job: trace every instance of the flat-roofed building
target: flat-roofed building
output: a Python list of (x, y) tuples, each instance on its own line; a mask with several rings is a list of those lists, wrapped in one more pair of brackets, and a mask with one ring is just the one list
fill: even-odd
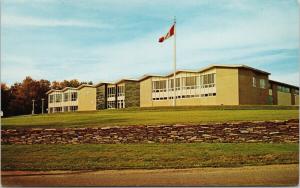
[(117, 109), (135, 107), (148, 107), (173, 106), (173, 101), (174, 95), (176, 95), (176, 106), (224, 105), (299, 105), (299, 88), (295, 86), (275, 81), (269, 80), (270, 73), (244, 65), (214, 65), (198, 70), (178, 70), (176, 73), (176, 79), (175, 84), (173, 74), (163, 75), (146, 75), (137, 80), (131, 79), (123, 79), (112, 83), (104, 82), (94, 85), (83, 84), (77, 88), (65, 88), (61, 90), (51, 90), (47, 92), (49, 99), (49, 113), (73, 111), (86, 111), (108, 109)]
[(299, 88), (295, 86), (291, 85), (276, 81), (270, 80), (269, 83), (269, 104), (278, 105), (299, 105)]
[(135, 107), (139, 107), (140, 105), (140, 98), (139, 93), (140, 95), (139, 81), (135, 80), (127, 79), (123, 79), (114, 83), (100, 83), (95, 86), (97, 89), (97, 109), (111, 109), (120, 108)]
[(48, 113), (64, 112), (73, 111), (77, 111), (78, 109), (78, 93), (77, 88), (65, 87), (67, 88), (65, 88), (61, 90), (53, 90), (53, 89), (47, 92), (46, 94), (48, 94)]
[[(270, 73), (243, 65), (214, 65), (195, 71), (180, 70), (176, 72), (176, 81), (175, 85), (176, 101), (176, 106), (186, 106), (209, 105), (265, 105), (269, 104), (269, 81), (268, 77)], [(173, 105), (174, 91), (174, 79), (173, 74), (163, 76), (153, 75), (147, 75), (140, 79), (140, 107), (171, 106)]]

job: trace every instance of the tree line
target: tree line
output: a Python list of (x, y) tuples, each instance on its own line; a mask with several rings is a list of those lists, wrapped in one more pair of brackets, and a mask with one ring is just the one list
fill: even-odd
[(47, 113), (46, 109), (48, 108), (48, 98), (46, 92), (52, 89), (62, 89), (66, 87), (77, 87), (83, 84), (88, 84), (93, 85), (92, 81), (86, 82), (81, 82), (76, 79), (60, 81), (55, 81), (51, 82), (48, 80), (43, 79), (39, 80), (35, 80), (28, 76), (21, 83), (17, 82), (10, 86), (4, 83), (1, 83), (1, 108), (4, 117), (10, 116), (32, 114), (32, 100), (35, 100), (35, 113), (37, 114), (42, 113), (42, 99), (44, 99), (44, 113)]

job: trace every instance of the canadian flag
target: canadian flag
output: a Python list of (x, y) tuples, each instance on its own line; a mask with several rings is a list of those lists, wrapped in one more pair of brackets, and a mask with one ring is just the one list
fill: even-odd
[(169, 38), (174, 35), (175, 31), (175, 23), (170, 29), (168, 33), (164, 36), (159, 38), (159, 42), (161, 43), (165, 40)]

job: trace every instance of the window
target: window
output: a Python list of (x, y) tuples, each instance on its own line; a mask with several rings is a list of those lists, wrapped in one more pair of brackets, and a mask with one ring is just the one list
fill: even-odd
[(64, 93), (64, 99), (65, 103), (67, 101), (69, 101), (69, 93)]
[(266, 88), (266, 84), (265, 79), (260, 79), (260, 88), (264, 88), (262, 89)]
[(124, 100), (118, 100), (117, 103), (117, 108), (125, 108), (125, 104)]
[(53, 113), (53, 108), (51, 106), (49, 110), (50, 110), (50, 113)]
[(191, 76), (193, 77), (186, 77), (182, 78), (184, 80), (182, 81), (183, 83), (184, 88), (189, 89), (194, 89), (196, 86), (196, 76)]
[(296, 89), (294, 92), (296, 95), (299, 95), (299, 90)]
[(110, 109), (115, 108), (115, 101), (107, 101), (107, 108)]
[(272, 96), (272, 92), (273, 93), (271, 88), (270, 90), (269, 88), (269, 95)]
[(72, 92), (71, 95), (71, 101), (77, 101), (77, 92)]
[[(168, 83), (169, 91), (173, 91), (174, 87), (174, 78), (170, 78), (168, 81)], [(180, 90), (180, 78), (176, 78), (176, 90)]]
[(125, 94), (125, 86), (124, 85), (122, 86), (117, 86), (117, 96), (124, 96)]
[(62, 102), (62, 94), (56, 94), (55, 97), (56, 98), (55, 102)]
[(64, 106), (64, 112), (68, 112), (68, 106)]
[(69, 108), (71, 112), (77, 111), (78, 110), (78, 106), (70, 106)]
[(53, 103), (54, 101), (54, 95), (50, 95), (49, 98), (50, 103)]
[(215, 87), (215, 73), (213, 73), (211, 74), (201, 75), (200, 78), (200, 82), (201, 88)]
[(277, 90), (281, 92), (291, 93), (290, 92), (290, 88), (283, 86), (277, 86)]
[(162, 80), (160, 81), (155, 81), (151, 82), (153, 83), (153, 92), (165, 92), (166, 90), (166, 86), (167, 80)]
[(55, 112), (61, 112), (62, 111), (62, 107), (56, 107), (54, 108)]
[(115, 89), (116, 91), (115, 87), (108, 87), (107, 90), (107, 96), (110, 97), (115, 97)]
[(256, 78), (254, 76), (252, 79), (252, 83), (253, 87), (256, 87)]

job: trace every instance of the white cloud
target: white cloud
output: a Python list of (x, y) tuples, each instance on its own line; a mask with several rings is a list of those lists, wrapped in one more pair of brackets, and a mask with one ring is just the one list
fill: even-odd
[(22, 27), (26, 26), (37, 27), (59, 27), (63, 26), (68, 27), (78, 27), (97, 28), (101, 28), (99, 29), (107, 28), (111, 28), (112, 26), (108, 24), (102, 23), (93, 23), (79, 20), (65, 19), (53, 19), (39, 18), (27, 16), (6, 15), (4, 14), (2, 17), (1, 21), (1, 25), (5, 27)]

